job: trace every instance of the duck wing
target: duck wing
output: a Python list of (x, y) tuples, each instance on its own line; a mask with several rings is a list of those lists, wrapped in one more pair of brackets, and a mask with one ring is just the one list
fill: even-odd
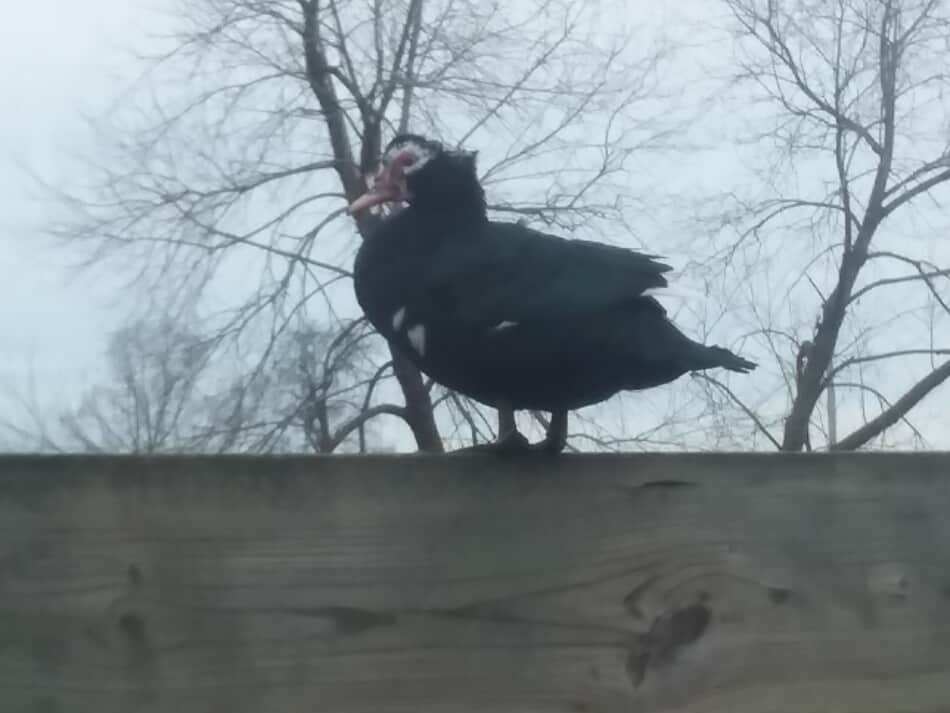
[(430, 306), (424, 319), (436, 323), (451, 321), (453, 330), (471, 333), (517, 325), (542, 329), (578, 322), (613, 306), (639, 298), (648, 300), (663, 313), (663, 308), (652, 298), (643, 294), (648, 290), (668, 286), (664, 274), (673, 268), (658, 261), (657, 256), (595, 242), (557, 237), (516, 224), (486, 223), (479, 235), (445, 242), (429, 262), (418, 287)]

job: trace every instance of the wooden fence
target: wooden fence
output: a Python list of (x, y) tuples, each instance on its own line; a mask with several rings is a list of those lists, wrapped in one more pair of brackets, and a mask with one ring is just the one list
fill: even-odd
[(905, 713), (950, 711), (950, 454), (923, 454), (566, 456), (553, 464), (515, 465), (477, 456), (273, 458), (0, 457), (0, 711), (43, 713), (384, 713), (512, 712)]

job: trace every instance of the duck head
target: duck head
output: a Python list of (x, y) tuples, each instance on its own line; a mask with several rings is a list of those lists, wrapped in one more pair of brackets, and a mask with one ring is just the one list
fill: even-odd
[(349, 205), (349, 212), (355, 214), (384, 203), (406, 202), (411, 206), (426, 208), (432, 210), (457, 210), (470, 207), (484, 211), (484, 194), (479, 182), (476, 170), (477, 152), (447, 149), (439, 142), (414, 134), (400, 134), (391, 140), (382, 155), (378, 170), (368, 183), (368, 190)]

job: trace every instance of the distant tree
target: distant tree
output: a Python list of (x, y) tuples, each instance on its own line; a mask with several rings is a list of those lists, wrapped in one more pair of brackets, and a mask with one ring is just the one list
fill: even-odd
[[(669, 97), (677, 92), (662, 75), (667, 49), (623, 29), (624, 3), (581, 0), (532, 0), (516, 3), (428, 0), (357, 3), (347, 0), (181, 0), (159, 49), (141, 58), (147, 71), (95, 125), (104, 141), (89, 164), (90, 180), (58, 194), (71, 214), (54, 228), (55, 235), (88, 244), (90, 262), (119, 261), (152, 302), (171, 312), (193, 305), (215, 350), (238, 349), (248, 358), (238, 388), (257, 389), (277, 350), (288, 348), (301, 359), (281, 377), (296, 369), (285, 406), (305, 409), (282, 416), (305, 421), (311, 448), (366, 447), (366, 430), (379, 416), (405, 423), (419, 449), (438, 452), (446, 448), (440, 422), (463, 440), (493, 438), (491, 424), (475, 403), (446, 393), (426, 380), (401, 353), (360, 328), (346, 328), (357, 316), (347, 269), (359, 237), (372, 227), (372, 215), (349, 220), (344, 207), (365, 189), (363, 176), (372, 170), (389, 135), (409, 129), (479, 148), (482, 177), (493, 199), (492, 211), (593, 236), (621, 226), (644, 192), (630, 163), (643, 152), (662, 145), (678, 128)], [(328, 354), (351, 355), (355, 339), (375, 366), (334, 415), (327, 400), (327, 373), (318, 362)], [(328, 352), (302, 347), (317, 335), (293, 330), (302, 322), (328, 325), (338, 341)], [(235, 396), (246, 424), (263, 420)]]
[(362, 319), (350, 323), (340, 331), (329, 331), (305, 323), (281, 336), (262, 368), (250, 375), (244, 372), (236, 355), (222, 354), (216, 347), (215, 340), (183, 326), (179, 320), (165, 318), (150, 322), (141, 319), (113, 333), (104, 361), (105, 370), (100, 382), (88, 387), (75, 407), (57, 406), (51, 414), (42, 408), (35, 390), (7, 389), (6, 410), (19, 415), (0, 421), (0, 435), (5, 435), (6, 448), (15, 450), (126, 453), (320, 452), (367, 451), (370, 440), (375, 450), (386, 449), (386, 440), (369, 423), (378, 415), (400, 416), (398, 407), (381, 403), (368, 408), (365, 403), (385, 377), (389, 367), (376, 368), (364, 347), (369, 331)]
[(194, 333), (173, 322), (161, 322), (153, 324), (141, 322), (120, 329), (112, 337), (104, 360), (108, 381), (93, 386), (82, 396), (78, 406), (58, 409), (55, 420), (41, 417), (35, 393), (18, 395), (20, 404), (30, 419), (8, 419), (3, 430), (18, 437), (21, 444), (37, 450), (137, 453), (204, 450), (210, 441), (204, 424), (198, 389), (199, 383), (206, 372), (212, 351), (209, 344)]
[(372, 332), (363, 318), (348, 323), (341, 329), (332, 332), (309, 325), (304, 325), (287, 334), (275, 350), (274, 362), (269, 381), (273, 391), (268, 409), (274, 412), (278, 428), (271, 428), (259, 447), (266, 445), (267, 440), (288, 431), (300, 431), (309, 449), (319, 453), (330, 453), (342, 450), (364, 453), (382, 447), (381, 435), (372, 430), (374, 421), (381, 416), (404, 417), (404, 406), (388, 403), (373, 403), (376, 390), (392, 376), (392, 361), (376, 366), (367, 345)]
[(940, 221), (950, 182), (950, 74), (945, 70), (950, 37), (950, 17), (945, 3), (934, 0), (724, 0), (731, 13), (741, 67), (734, 79), (748, 105), (749, 126), (766, 126), (748, 141), (764, 160), (758, 199), (730, 192), (731, 207), (720, 233), (719, 253), (713, 263), (734, 305), (743, 305), (761, 347), (775, 356), (774, 388), (748, 396), (768, 378), (766, 369), (757, 373), (757, 387), (744, 383), (740, 394), (706, 376), (720, 407), (736, 405), (757, 423), (760, 434), (775, 447), (789, 452), (814, 447), (856, 449), (882, 440), (893, 429), (916, 438), (919, 433), (908, 418), (912, 409), (950, 377), (950, 253), (943, 226), (932, 226), (927, 219)]

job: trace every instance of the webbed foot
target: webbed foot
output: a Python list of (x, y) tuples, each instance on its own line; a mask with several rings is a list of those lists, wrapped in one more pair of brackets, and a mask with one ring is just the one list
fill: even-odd
[(534, 456), (548, 456), (555, 455), (561, 451), (556, 440), (547, 438), (540, 442), (532, 444), (523, 434), (516, 430), (508, 433), (494, 442), (475, 445), (455, 450), (453, 453), (488, 453), (505, 458), (518, 458)]

